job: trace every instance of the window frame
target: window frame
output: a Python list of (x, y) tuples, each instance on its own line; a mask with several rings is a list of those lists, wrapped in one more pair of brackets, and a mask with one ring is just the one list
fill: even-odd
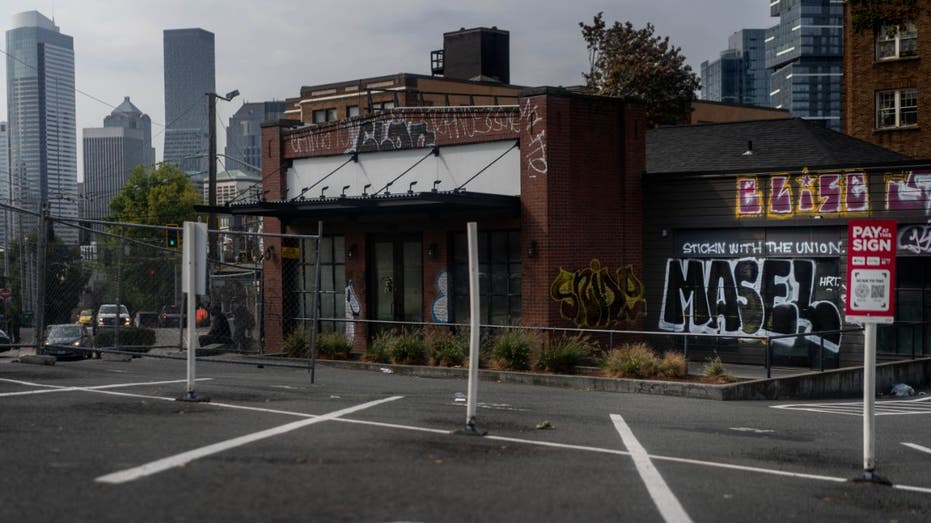
[[(893, 89), (876, 91), (875, 100), (875, 127), (880, 130), (889, 129), (894, 129), (913, 128), (918, 126), (918, 95), (917, 88), (902, 88), (898, 89)], [(914, 114), (913, 122), (904, 122), (903, 114)], [(888, 124), (884, 124), (884, 116), (888, 116), (890, 110), (893, 117), (892, 123)], [(910, 101), (914, 100), (914, 104), (903, 105), (903, 101)], [(892, 101), (891, 107), (888, 106), (884, 107), (883, 102)], [(891, 94), (893, 98), (884, 98), (884, 96)]]
[[(895, 26), (894, 29), (888, 25), (883, 25), (876, 31), (875, 46), (875, 59), (878, 61), (885, 61), (898, 60), (906, 58), (913, 58), (918, 56), (918, 49), (917, 26), (912, 22), (907, 22), (904, 24)], [(883, 54), (883, 45), (892, 43), (893, 54)], [(913, 47), (907, 48), (902, 43), (907, 41), (913, 43)], [(908, 53), (903, 53), (903, 49), (911, 49)]]

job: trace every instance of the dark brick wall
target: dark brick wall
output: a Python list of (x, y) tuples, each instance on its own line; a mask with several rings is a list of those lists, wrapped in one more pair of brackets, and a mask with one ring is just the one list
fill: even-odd
[[(875, 35), (873, 31), (855, 33), (850, 22), (850, 5), (845, 3), (844, 48), (844, 133), (865, 140), (910, 156), (923, 159), (931, 158), (931, 84), (928, 80), (931, 76), (931, 9), (923, 8), (920, 18), (916, 23), (918, 30), (918, 57), (898, 60), (876, 61)], [(900, 88), (918, 88), (918, 127), (898, 130), (876, 130), (876, 91)]]
[[(283, 308), (281, 252), (281, 240), (277, 238), (265, 238), (264, 241), (267, 255), (263, 261), (263, 295), (264, 352), (280, 352), (283, 340)], [(269, 190), (266, 196), (268, 200), (278, 200), (286, 193), (285, 178), (281, 164), (281, 126), (262, 126), (262, 164), (263, 190)], [(265, 217), (263, 226), (265, 233), (282, 234), (281, 222), (276, 218)]]

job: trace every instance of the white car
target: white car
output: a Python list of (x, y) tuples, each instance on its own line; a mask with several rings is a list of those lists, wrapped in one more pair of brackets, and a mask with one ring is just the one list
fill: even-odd
[[(102, 304), (98, 310), (96, 317), (97, 326), (102, 326), (115, 325), (117, 322), (117, 304)], [(125, 326), (130, 326), (130, 315), (126, 306), (121, 304), (119, 310), (119, 324)]]

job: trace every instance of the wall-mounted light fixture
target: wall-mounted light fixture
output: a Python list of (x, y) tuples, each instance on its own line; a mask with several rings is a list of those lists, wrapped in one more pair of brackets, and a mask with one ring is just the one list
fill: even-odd
[(527, 253), (528, 257), (535, 258), (538, 254), (538, 244), (536, 240), (531, 240), (528, 245), (527, 249)]
[(266, 247), (265, 252), (265, 258), (268, 259), (273, 259), (275, 250), (274, 245), (270, 245)]
[(426, 253), (427, 257), (431, 259), (436, 259), (438, 255), (438, 248), (436, 244), (434, 243), (430, 243), (427, 248)]
[(661, 231), (661, 237), (663, 238), (667, 238), (669, 234), (669, 233), (668, 229), (664, 228)]
[(351, 244), (353, 245), (350, 245), (346, 252), (346, 256), (348, 260), (353, 260), (357, 255), (357, 245), (355, 244)]

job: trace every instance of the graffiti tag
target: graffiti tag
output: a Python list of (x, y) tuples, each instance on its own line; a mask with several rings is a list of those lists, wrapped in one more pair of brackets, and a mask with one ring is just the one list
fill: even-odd
[(355, 338), (355, 324), (352, 320), (356, 319), (360, 316), (361, 308), (358, 297), (352, 285), (352, 280), (348, 280), (345, 290), (345, 298), (346, 302), (345, 309), (345, 319), (350, 321), (345, 322), (345, 334), (350, 343), (353, 343)]
[(865, 173), (830, 174), (814, 175), (808, 173), (794, 177), (781, 175), (769, 177), (769, 196), (764, 205), (763, 185), (759, 177), (742, 177), (737, 179), (736, 214), (738, 218), (761, 217), (765, 211), (767, 216), (773, 218), (820, 214), (835, 215), (846, 215), (852, 213), (864, 213), (870, 210), (867, 178)]
[(449, 300), (448, 295), (448, 275), (447, 271), (442, 271), (437, 274), (435, 285), (438, 294), (433, 302), (431, 308), (434, 322), (439, 323), (448, 323), (449, 319), (448, 304)]
[(534, 133), (534, 126), (543, 120), (539, 108), (537, 104), (531, 104), (531, 99), (527, 98), (521, 106), (520, 111), (520, 119), (523, 122), (527, 132), (531, 137), (529, 143), (521, 145), (529, 170), (529, 177), (534, 178), (538, 175), (546, 175), (548, 171), (548, 165), (546, 153), (547, 148), (546, 133), (545, 129), (541, 127), (538, 132)]
[(922, 254), (931, 253), (931, 226), (925, 225), (912, 225), (903, 227), (898, 231), (897, 249), (910, 252), (917, 254)]
[(886, 209), (898, 211), (923, 210), (927, 214), (931, 214), (931, 171), (911, 171), (906, 174), (886, 176), (886, 192), (887, 196)]
[(595, 327), (609, 327), (622, 324), (629, 324), (646, 315), (646, 302), (644, 296), (644, 285), (636, 276), (632, 265), (618, 268), (613, 276), (597, 259), (593, 259), (588, 267), (570, 273), (562, 268), (550, 287), (550, 298), (560, 303), (560, 315), (580, 328)]
[[(800, 334), (839, 330), (842, 324), (838, 307), (833, 302), (814, 299), (816, 276), (815, 260), (806, 259), (781, 259), (744, 258), (740, 259), (667, 259), (666, 281), (658, 327), (664, 331), (740, 335), (766, 336), (784, 334)], [(841, 341), (841, 333), (833, 332), (823, 336), (824, 347), (834, 352), (838, 351)], [(796, 344), (796, 338), (780, 338), (772, 343), (789, 346)], [(811, 343), (822, 343), (822, 337), (815, 334), (803, 337)], [(818, 284), (831, 283), (836, 285), (838, 281), (821, 279)]]
[(409, 122), (405, 120), (396, 119), (384, 121), (367, 121), (360, 125), (355, 143), (355, 152), (366, 152), (429, 147), (436, 145), (436, 134), (429, 129), (426, 122)]

